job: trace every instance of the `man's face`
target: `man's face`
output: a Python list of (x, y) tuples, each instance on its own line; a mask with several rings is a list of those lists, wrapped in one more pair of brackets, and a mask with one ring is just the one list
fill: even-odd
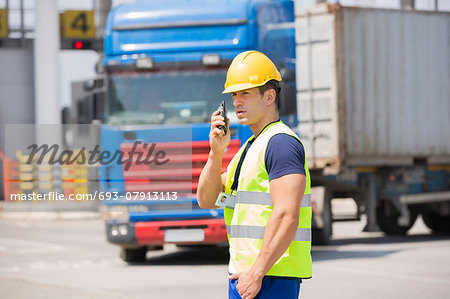
[(267, 107), (265, 98), (267, 97), (267, 92), (262, 96), (258, 88), (252, 88), (250, 89), (244, 90), (231, 93), (233, 99), (233, 103), (236, 113), (238, 119), (240, 124), (252, 125), (258, 122), (263, 118), (267, 111), (268, 107)]

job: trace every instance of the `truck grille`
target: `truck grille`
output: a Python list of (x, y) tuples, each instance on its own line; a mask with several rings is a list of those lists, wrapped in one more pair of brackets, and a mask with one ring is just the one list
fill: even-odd
[[(136, 145), (128, 143), (121, 144), (121, 149), (124, 154), (123, 161), (128, 161), (130, 153), (135, 146), (132, 162), (127, 170), (123, 163), (125, 186), (126, 192), (177, 192), (179, 195), (192, 196), (196, 193), (200, 174), (208, 158), (210, 149), (209, 145), (209, 141), (194, 141), (192, 142), (179, 142), (157, 143), (153, 148), (150, 158), (146, 159), (146, 163), (142, 163), (149, 153), (152, 144), (145, 146), (142, 144)], [(226, 171), (227, 166), (240, 147), (240, 140), (232, 140), (227, 148), (223, 157), (222, 172)]]

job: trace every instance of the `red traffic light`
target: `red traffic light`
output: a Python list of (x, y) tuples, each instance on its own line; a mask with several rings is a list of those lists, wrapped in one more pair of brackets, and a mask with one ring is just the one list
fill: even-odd
[(75, 41), (74, 44), (74, 48), (77, 49), (83, 49), (84, 45), (82, 41)]
[(95, 50), (99, 51), (102, 50), (103, 43), (103, 39), (85, 39), (79, 38), (75, 39), (69, 38), (61, 38), (61, 49), (76, 50)]

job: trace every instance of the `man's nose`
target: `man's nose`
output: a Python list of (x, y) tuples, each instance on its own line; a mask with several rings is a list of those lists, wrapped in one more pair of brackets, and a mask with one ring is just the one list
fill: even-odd
[(240, 102), (240, 97), (237, 95), (236, 94), (233, 98), (233, 105), (236, 107), (239, 103), (240, 105), (241, 100)]

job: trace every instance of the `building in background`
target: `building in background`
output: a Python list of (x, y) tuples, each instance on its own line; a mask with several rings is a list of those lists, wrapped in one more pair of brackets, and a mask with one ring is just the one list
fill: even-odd
[[(0, 66), (0, 124), (15, 123), (34, 123), (34, 90), (32, 41), (34, 37), (35, 15), (35, 6), (36, 0), (0, 0)], [(82, 51), (65, 49), (59, 52), (59, 66), (60, 78), (59, 91), (61, 107), (69, 106), (71, 102), (71, 82), (88, 79), (96, 76), (96, 65), (101, 60), (97, 51)], [(308, 6), (318, 2), (340, 3), (346, 5), (392, 8), (399, 8), (402, 3), (413, 3), (416, 9), (427, 10), (450, 10), (450, 1), (444, 0), (330, 0), (326, 1), (320, 0), (296, 0), (296, 5), (303, 6)], [(108, 1), (112, 7), (119, 5), (125, 2), (135, 2), (131, 0), (112, 0), (107, 1), (97, 0), (58, 0), (58, 9), (60, 13), (69, 10), (96, 10), (96, 19), (97, 35), (102, 36), (102, 28), (99, 7)], [(5, 31), (5, 24), (8, 28), (7, 36), (1, 34)], [(8, 42), (4, 39), (14, 39), (14, 42)]]

